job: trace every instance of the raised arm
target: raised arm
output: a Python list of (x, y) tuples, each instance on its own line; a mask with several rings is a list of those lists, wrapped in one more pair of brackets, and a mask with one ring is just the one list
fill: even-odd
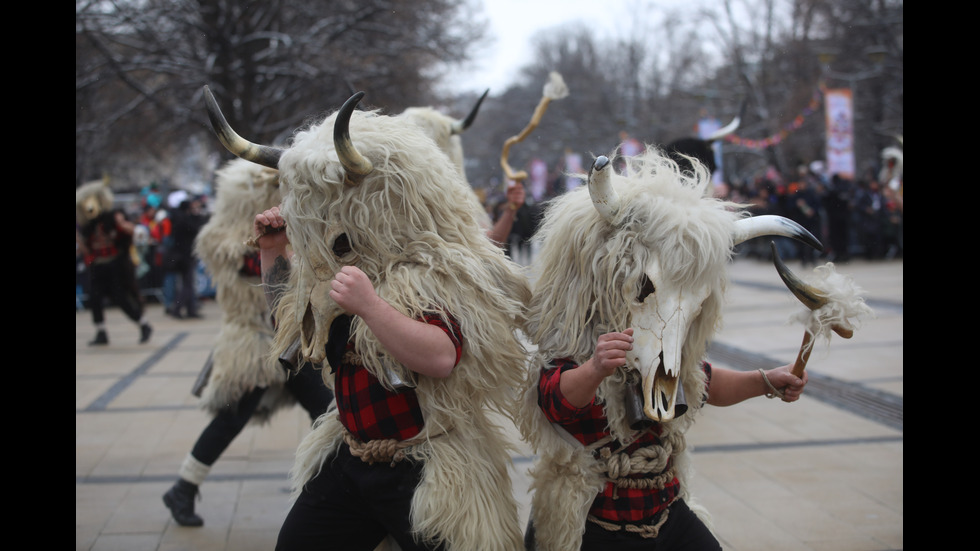
[(633, 329), (629, 328), (621, 332), (612, 332), (601, 335), (598, 339), (593, 356), (577, 367), (561, 373), (560, 389), (566, 400), (574, 406), (580, 408), (589, 405), (593, 400), (600, 383), (626, 362), (626, 352), (632, 348), (633, 338)]
[(439, 327), (409, 317), (401, 313), (377, 295), (369, 278), (358, 268), (345, 265), (332, 281), (330, 295), (344, 310), (361, 318), (395, 359), (412, 371), (432, 377), (442, 378), (450, 376), (456, 362), (456, 348), (449, 336)]
[(766, 371), (736, 371), (713, 366), (707, 403), (716, 406), (730, 406), (751, 398), (764, 395), (771, 397), (779, 396), (784, 402), (793, 402), (799, 399), (807, 382), (807, 375), (805, 371), (802, 378), (794, 376), (791, 372), (792, 363)]
[(266, 298), (270, 308), (274, 307), (282, 293), (283, 286), (288, 280), (290, 269), (288, 246), (288, 240), (285, 230), (285, 222), (279, 211), (279, 207), (274, 207), (256, 215), (253, 224), (254, 233), (253, 241), (260, 251), (261, 275)]

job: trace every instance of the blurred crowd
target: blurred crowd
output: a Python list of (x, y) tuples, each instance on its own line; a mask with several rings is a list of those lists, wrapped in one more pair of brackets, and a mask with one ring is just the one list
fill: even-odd
[[(131, 204), (119, 207), (136, 226), (133, 237), (132, 258), (139, 287), (144, 297), (152, 298), (164, 305), (166, 314), (179, 319), (192, 319), (202, 317), (198, 307), (201, 298), (212, 296), (214, 292), (199, 260), (194, 253), (194, 239), (209, 218), (209, 197), (203, 194), (196, 195), (180, 189), (164, 195), (157, 184), (152, 183), (141, 189), (138, 199)], [(83, 258), (76, 254), (76, 309), (84, 309), (88, 286), (86, 265)]]
[[(828, 176), (821, 161), (815, 161), (808, 164), (800, 163), (795, 174), (784, 176), (772, 170), (754, 180), (720, 186), (719, 195), (729, 200), (750, 205), (752, 215), (776, 214), (787, 217), (799, 223), (820, 239), (824, 246), (822, 253), (786, 238), (776, 239), (777, 251), (781, 258), (798, 260), (804, 265), (814, 265), (817, 261), (846, 262), (854, 258), (873, 260), (901, 258), (904, 252), (903, 180), (888, 161), (880, 170), (868, 170), (855, 181), (836, 174)], [(759, 238), (743, 244), (736, 253), (767, 260), (772, 258), (770, 240)]]
[[(794, 173), (785, 175), (772, 168), (756, 178), (716, 185), (716, 197), (747, 205), (753, 215), (781, 215), (798, 222), (820, 240), (824, 247), (822, 253), (788, 238), (758, 238), (742, 244), (735, 251), (737, 255), (769, 261), (772, 257), (771, 241), (775, 243), (778, 253), (783, 260), (798, 260), (804, 265), (814, 265), (818, 262), (844, 263), (854, 258), (877, 260), (901, 258), (904, 252), (903, 184), (900, 152), (896, 160), (884, 159), (880, 168), (867, 170), (861, 177), (853, 180), (836, 174), (828, 175), (823, 161), (799, 162)], [(508, 243), (510, 253), (524, 265), (531, 261), (529, 241), (539, 222), (544, 204), (547, 200), (579, 185), (581, 181), (569, 182), (569, 177), (556, 169), (541, 194), (528, 193), (526, 203), (518, 210)], [(507, 202), (501, 190), (484, 195), (484, 202), (492, 219), (496, 221)]]

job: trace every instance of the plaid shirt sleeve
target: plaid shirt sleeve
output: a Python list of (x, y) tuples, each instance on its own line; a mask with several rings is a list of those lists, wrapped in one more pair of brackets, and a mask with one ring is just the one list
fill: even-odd
[(454, 366), (459, 364), (461, 359), (463, 338), (459, 323), (452, 315), (447, 316), (448, 322), (444, 321), (440, 316), (432, 314), (425, 314), (422, 319), (427, 323), (439, 327), (445, 332), (452, 342), (456, 353)]
[(538, 390), (538, 403), (550, 422), (561, 423), (579, 419), (589, 414), (594, 404), (594, 396), (592, 403), (580, 408), (576, 407), (567, 401), (560, 389), (560, 377), (563, 372), (578, 366), (569, 359), (565, 358), (552, 361), (552, 366), (543, 368), (540, 375)]

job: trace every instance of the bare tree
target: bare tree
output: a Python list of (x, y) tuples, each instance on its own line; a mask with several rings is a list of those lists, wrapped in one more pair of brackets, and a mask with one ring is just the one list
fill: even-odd
[(151, 165), (165, 175), (164, 164), (189, 153), (188, 147), (209, 149), (207, 118), (203, 110), (202, 89), (207, 83), (221, 102), (230, 123), (256, 141), (283, 142), (310, 117), (338, 107), (356, 88), (369, 90), (368, 103), (396, 111), (410, 105), (430, 102), (439, 73), (465, 62), (484, 34), (472, 3), (447, 0), (336, 0), (327, 2), (219, 0), (76, 0), (76, 183), (119, 169), (128, 159)]

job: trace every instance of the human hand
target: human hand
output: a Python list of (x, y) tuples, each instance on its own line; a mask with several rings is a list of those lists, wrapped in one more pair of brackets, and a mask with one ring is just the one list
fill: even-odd
[(516, 182), (509, 186), (506, 191), (506, 196), (510, 210), (516, 210), (525, 203), (526, 196), (526, 192), (522, 183), (520, 182)]
[(782, 399), (785, 402), (793, 402), (798, 400), (802, 394), (805, 386), (808, 381), (808, 376), (806, 371), (804, 371), (802, 377), (797, 377), (791, 373), (794, 364), (789, 364), (766, 371), (766, 376), (775, 389), (780, 389), (783, 394)]
[(621, 332), (611, 332), (599, 336), (592, 360), (593, 369), (604, 378), (609, 376), (626, 363), (626, 352), (632, 349), (634, 329), (629, 328)]
[(286, 225), (285, 221), (280, 212), (279, 207), (273, 207), (256, 215), (253, 221), (253, 236), (251, 240), (258, 248), (265, 249), (284, 248), (288, 239), (284, 230)]
[(336, 275), (332, 281), (329, 296), (348, 313), (365, 317), (365, 313), (379, 300), (373, 285), (367, 275), (357, 267), (351, 266), (344, 266)]

